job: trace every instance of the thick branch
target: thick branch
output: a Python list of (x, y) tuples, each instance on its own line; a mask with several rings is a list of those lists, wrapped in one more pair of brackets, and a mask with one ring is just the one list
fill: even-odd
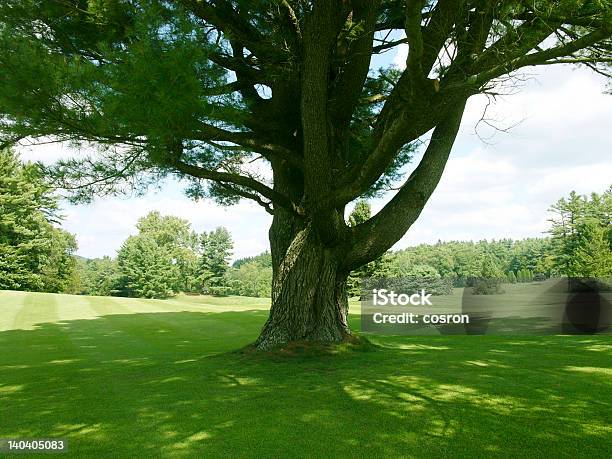
[(272, 189), (266, 185), (252, 178), (237, 174), (206, 169), (177, 160), (171, 164), (179, 172), (195, 177), (218, 182), (232, 184), (248, 188), (270, 200), (276, 205), (279, 205), (292, 211), (296, 211), (296, 206), (285, 196)]
[(286, 161), (296, 167), (302, 169), (302, 159), (291, 150), (282, 146), (268, 142), (258, 138), (255, 134), (246, 132), (236, 132), (225, 130), (209, 124), (202, 124), (200, 128), (199, 134), (196, 140), (201, 140), (206, 142), (215, 141), (227, 141), (248, 148), (253, 151), (261, 154), (268, 159), (272, 156)]
[(259, 30), (247, 21), (242, 20), (241, 16), (234, 10), (230, 2), (222, 0), (216, 0), (211, 3), (200, 0), (180, 0), (180, 4), (186, 8), (201, 19), (214, 26), (219, 30), (244, 44), (250, 51), (262, 58), (269, 58), (278, 57), (277, 49), (269, 46), (269, 41), (261, 34)]
[(353, 111), (361, 94), (364, 82), (368, 74), (373, 43), (374, 27), (380, 0), (354, 0), (353, 23), (363, 31), (359, 37), (352, 42), (346, 56), (341, 56), (347, 61), (343, 65), (331, 96), (330, 114), (337, 132), (348, 127)]
[(406, 0), (406, 16), (405, 31), (408, 42), (409, 48), (406, 64), (406, 70), (413, 81), (416, 81), (425, 78), (426, 75), (423, 75), (423, 52), (424, 48), (423, 37), (421, 29), (421, 21), (422, 19), (421, 12), (423, 4), (423, 0)]
[(274, 210), (271, 202), (264, 201), (261, 196), (256, 193), (249, 192), (235, 186), (232, 186), (226, 183), (222, 182), (218, 182), (221, 187), (231, 192), (244, 198), (249, 199), (254, 201), (262, 207), (263, 207), (265, 211), (271, 215), (274, 215)]
[(556, 23), (548, 23), (535, 18), (532, 22), (526, 22), (515, 28), (509, 30), (500, 38), (486, 49), (473, 63), (471, 67), (468, 71), (470, 74), (487, 72), (500, 66), (500, 62), (504, 64), (511, 60), (524, 55), (541, 43), (554, 32), (560, 24)]
[(463, 0), (439, 0), (436, 4), (426, 28), (423, 33), (423, 40), (424, 44), (423, 55), (423, 68), (428, 72), (431, 70), (442, 48), (449, 37), (457, 19), (461, 13), (464, 2)]
[(392, 100), (387, 100), (386, 107), (390, 114), (386, 115), (389, 121), (385, 124), (380, 137), (371, 152), (363, 163), (357, 164), (343, 175), (336, 185), (336, 190), (332, 198), (335, 206), (341, 206), (346, 204), (366, 192), (391, 165), (401, 147), (423, 135), (436, 125), (437, 121), (446, 117), (449, 109), (461, 103), (471, 94), (468, 87), (457, 88), (451, 93), (446, 94), (442, 92), (436, 95), (433, 85), (429, 90), (429, 94), (424, 87), (418, 98), (413, 99), (411, 104), (399, 102), (393, 111), (387, 106)]
[(352, 228), (352, 245), (345, 261), (346, 269), (352, 270), (380, 256), (401, 238), (419, 216), (426, 203), (438, 184), (448, 159), (450, 152), (459, 129), (465, 105), (465, 101), (456, 105), (443, 121), (438, 124), (433, 133), (428, 147), (421, 162), (402, 187), (386, 206), (373, 217), (363, 223)]

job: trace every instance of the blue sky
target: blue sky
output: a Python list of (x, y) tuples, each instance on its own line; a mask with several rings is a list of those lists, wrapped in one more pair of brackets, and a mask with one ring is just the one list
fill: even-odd
[[(487, 117), (500, 131), (480, 122), (488, 98), (478, 95), (469, 101), (458, 138), (440, 184), (418, 220), (395, 248), (440, 240), (473, 240), (509, 237), (520, 238), (543, 235), (548, 227), (546, 210), (554, 201), (574, 190), (580, 193), (601, 192), (612, 183), (612, 96), (603, 94), (605, 80), (587, 70), (560, 65), (529, 70), (517, 93), (498, 98), (487, 110)], [(180, 184), (168, 181), (159, 192), (152, 192), (141, 198), (101, 198), (88, 205), (63, 205), (65, 218), (62, 226), (77, 236), (80, 255), (87, 257), (114, 256), (126, 237), (136, 233), (135, 225), (138, 219), (153, 210), (187, 219), (198, 233), (224, 225), (231, 233), (235, 243), (234, 258), (255, 255), (268, 248), (267, 233), (272, 218), (256, 204), (244, 201), (233, 207), (221, 207), (208, 200), (193, 202), (183, 196)], [(23, 158), (51, 162), (56, 158), (79, 153), (65, 147), (53, 144), (19, 148)], [(402, 47), (395, 55), (388, 54), (373, 63), (375, 69), (393, 60), (400, 67), (408, 50)], [(387, 198), (372, 201), (373, 209), (377, 210), (383, 206)], [(409, 169), (414, 168), (420, 158), (416, 157)]]

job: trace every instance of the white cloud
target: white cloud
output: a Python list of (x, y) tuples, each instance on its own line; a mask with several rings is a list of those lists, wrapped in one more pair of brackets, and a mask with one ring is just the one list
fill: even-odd
[[(404, 69), (406, 66), (406, 62), (408, 54), (408, 44), (402, 44), (397, 47), (397, 51), (393, 59), (393, 64), (400, 69)], [(405, 33), (404, 35), (399, 38), (405, 38)]]
[[(478, 130), (480, 137), (474, 133), (474, 126), (481, 117), (486, 101), (484, 96), (474, 97), (468, 105), (460, 134), (440, 184), (419, 219), (397, 246), (401, 247), (417, 243), (451, 239), (514, 238), (540, 236), (548, 229), (547, 210), (552, 203), (574, 190), (582, 194), (601, 192), (612, 183), (612, 133), (608, 128), (612, 119), (612, 97), (601, 94), (604, 86), (601, 79), (584, 70), (571, 71), (568, 67), (547, 68), (536, 80), (530, 80), (521, 93), (499, 99), (489, 112), (503, 128), (524, 120), (507, 132), (499, 132), (486, 127)], [(484, 143), (479, 137), (487, 138), (493, 134), (492, 139)]]

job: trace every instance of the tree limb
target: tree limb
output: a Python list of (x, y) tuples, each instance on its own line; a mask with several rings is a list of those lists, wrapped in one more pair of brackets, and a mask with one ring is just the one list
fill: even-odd
[(402, 237), (418, 217), (439, 182), (448, 159), (453, 144), (459, 129), (466, 99), (462, 103), (458, 103), (437, 126), (434, 131), (428, 147), (420, 163), (401, 188), (382, 210), (365, 222), (352, 228), (351, 248), (345, 259), (345, 268), (351, 270), (380, 256)]
[(180, 160), (176, 160), (171, 163), (172, 167), (178, 171), (191, 176), (208, 180), (212, 180), (216, 182), (221, 182), (228, 183), (248, 188), (265, 197), (276, 205), (279, 205), (293, 212), (296, 212), (296, 206), (291, 202), (289, 198), (281, 194), (264, 184), (250, 177), (232, 173), (210, 170), (197, 166), (186, 163)]

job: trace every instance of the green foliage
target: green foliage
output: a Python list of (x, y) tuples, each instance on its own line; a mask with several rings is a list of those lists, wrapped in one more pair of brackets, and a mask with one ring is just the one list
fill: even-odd
[(201, 236), (200, 240), (201, 250), (201, 257), (199, 263), (199, 276), (202, 287), (205, 291), (211, 287), (224, 286), (226, 282), (226, 274), (230, 266), (229, 263), (233, 248), (233, 244), (230, 233), (223, 227), (219, 227), (208, 233), (204, 232)]
[(503, 272), (496, 258), (491, 254), (489, 253), (484, 256), (479, 277), (474, 280), (473, 285), (473, 293), (479, 295), (502, 294), (503, 290), (501, 286), (505, 279)]
[(502, 289), (500, 280), (498, 279), (477, 278), (473, 280), (472, 292), (476, 295), (489, 295), (505, 293), (503, 289)]
[(253, 262), (258, 264), (263, 267), (267, 267), (272, 268), (272, 260), (270, 251), (265, 251), (260, 254), (255, 256), (238, 259), (232, 264), (232, 267), (238, 269), (244, 264)]
[[(441, 242), (431, 245), (425, 244), (400, 250), (393, 255), (391, 271), (399, 275), (414, 266), (425, 265), (432, 267), (440, 276), (454, 278), (454, 285), (458, 287), (465, 286), (472, 279), (482, 277), (485, 260), (487, 269), (494, 268), (493, 276), (503, 278), (508, 277), (507, 282), (527, 282), (536, 270), (547, 277), (557, 274), (551, 262), (553, 254), (550, 239), (541, 239), (530, 238), (514, 241), (507, 239), (496, 241), (463, 242), (457, 241)], [(523, 270), (524, 277), (519, 276)], [(508, 273), (505, 277), (504, 272)]]
[(9, 150), (0, 150), (0, 289), (60, 292), (68, 288), (73, 274), (75, 263), (73, 256), (77, 246), (74, 236), (52, 225), (58, 220), (56, 200), (51, 193), (50, 187), (40, 175), (38, 169), (32, 165), (20, 163), (16, 155)]
[(446, 278), (422, 276), (405, 276), (401, 277), (394, 276), (376, 279), (372, 278), (366, 279), (363, 286), (364, 292), (369, 293), (374, 288), (378, 289), (383, 288), (399, 293), (405, 293), (410, 294), (417, 292), (423, 289), (428, 293), (435, 295), (448, 295), (452, 293), (453, 289), (452, 279)]
[(198, 256), (196, 252), (197, 246), (197, 235), (191, 230), (189, 222), (173, 216), (162, 216), (157, 212), (152, 212), (140, 219), (137, 225), (139, 235), (129, 237), (124, 243), (118, 254), (117, 260), (120, 273), (120, 281), (117, 287), (124, 295), (149, 298), (166, 298), (180, 291), (192, 292), (197, 289), (197, 270)]
[(574, 256), (573, 265), (578, 271), (582, 277), (595, 278), (602, 278), (612, 276), (612, 253), (610, 239), (611, 230), (593, 221), (590, 221), (581, 227), (582, 236), (576, 250)]
[[(158, 0), (126, 2), (100, 0), (85, 2), (40, 2), (36, 0), (8, 0), (0, 4), (0, 63), (4, 69), (13, 69), (0, 73), (0, 104), (5, 122), (0, 123), (0, 131), (13, 137), (56, 135), (76, 142), (91, 141), (100, 148), (95, 160), (85, 157), (61, 161), (47, 171), (62, 185), (69, 181), (93, 185), (76, 189), (70, 198), (76, 202), (85, 202), (100, 194), (118, 194), (129, 190), (141, 193), (170, 172), (174, 147), (180, 148), (185, 159), (212, 169), (231, 160), (236, 168), (242, 159), (254, 156), (251, 152), (227, 152), (200, 141), (202, 123), (225, 123), (243, 128), (244, 104), (235, 93), (220, 91), (230, 78), (230, 71), (210, 60), (211, 53), (225, 52), (215, 35), (193, 15), (170, 3)], [(212, 195), (223, 201), (228, 190), (214, 185), (206, 188), (194, 177), (186, 176), (192, 182), (188, 192), (193, 196)]]
[(199, 290), (199, 285), (197, 279), (197, 274), (199, 258), (198, 235), (192, 230), (189, 221), (172, 216), (162, 216), (159, 212), (155, 211), (150, 213), (139, 221), (137, 225), (140, 234), (150, 236), (159, 247), (163, 247), (170, 254), (173, 264), (179, 272), (179, 277), (172, 289), (177, 292), (195, 292)]
[(80, 276), (80, 284), (75, 293), (98, 296), (115, 296), (121, 294), (121, 275), (117, 261), (109, 257), (104, 257), (100, 259), (78, 259), (78, 269)]
[(559, 271), (570, 277), (604, 277), (612, 275), (612, 186), (602, 194), (593, 193), (589, 196), (581, 196), (572, 191), (568, 198), (562, 198), (549, 208), (553, 216), (550, 220), (552, 226), (550, 232), (552, 236), (554, 252), (553, 262)]
[[(245, 174), (249, 163), (259, 152), (253, 147), (233, 149), (221, 148), (213, 127), (222, 127), (231, 132), (250, 130), (272, 132), (284, 123), (291, 132), (300, 124), (292, 107), (281, 121), (268, 108), (253, 88), (272, 81), (298, 81), (299, 57), (295, 52), (291, 28), (287, 29), (286, 16), (268, 2), (240, 2), (241, 20), (227, 21), (236, 11), (213, 15), (224, 24), (215, 27), (201, 17), (204, 6), (194, 2), (92, 0), (85, 2), (43, 2), (36, 0), (5, 0), (0, 5), (0, 65), (7, 70), (0, 75), (0, 104), (3, 120), (0, 131), (10, 137), (37, 137), (53, 135), (76, 142), (89, 142), (100, 147), (97, 157), (61, 161), (49, 171), (60, 184), (75, 183), (91, 185), (74, 189), (71, 199), (85, 202), (97, 195), (131, 191), (142, 192), (168, 174), (180, 174), (188, 183), (187, 194), (192, 197), (210, 196), (225, 204), (236, 202), (244, 188), (216, 182), (206, 183), (197, 177), (174, 169), (176, 157), (208, 170), (225, 169)], [(373, 133), (372, 119), (380, 112), (381, 103), (357, 105), (351, 117), (351, 134), (339, 152), (346, 164), (359, 164), (370, 152)], [(398, 153), (385, 172), (366, 194), (370, 196), (382, 191), (403, 176), (402, 168), (409, 160), (416, 146), (410, 143), (398, 149)], [(398, 69), (388, 68), (371, 74), (361, 85), (364, 98), (390, 93), (402, 74)], [(266, 36), (250, 60), (237, 64), (232, 47), (237, 45), (234, 27), (246, 17), (243, 33)], [(351, 46), (364, 31), (362, 23), (348, 21), (339, 39), (343, 47)], [(255, 81), (232, 88), (237, 67)], [(298, 8), (296, 13), (303, 18), (307, 9)], [(274, 67), (259, 67), (264, 60)]]
[(396, 265), (392, 272), (393, 275), (403, 277), (418, 277), (439, 278), (441, 277), (438, 271), (433, 266), (425, 264), (415, 264), (413, 265)]
[(371, 207), (369, 203), (365, 200), (359, 200), (355, 205), (354, 209), (349, 216), (348, 222), (351, 227), (353, 227), (366, 221), (371, 217)]
[[(388, 254), (383, 257), (386, 263), (386, 269), (382, 271), (382, 275), (369, 277), (373, 277), (372, 284), (379, 286), (390, 281), (388, 288), (392, 288), (403, 292), (413, 292), (424, 288), (428, 292), (437, 295), (445, 295), (452, 292), (453, 283), (453, 279), (448, 277), (443, 278), (435, 267), (427, 264), (409, 263), (408, 264), (400, 262), (401, 256), (399, 257), (395, 254)], [(390, 280), (375, 280), (384, 276), (388, 277)]]
[(228, 260), (231, 254), (232, 243), (229, 232), (223, 228), (199, 236), (193, 231), (188, 221), (172, 216), (163, 216), (158, 212), (151, 212), (137, 222), (138, 234), (130, 237), (123, 243), (116, 260), (106, 257), (99, 259), (78, 261), (79, 278), (73, 288), (75, 293), (94, 295), (106, 295), (151, 298), (167, 298), (180, 292), (195, 293), (203, 290), (203, 282), (206, 292), (218, 295), (231, 293), (227, 272), (229, 268)]
[(517, 279), (519, 283), (525, 283), (532, 282), (533, 280), (533, 273), (531, 270), (527, 269), (522, 269), (517, 272)]
[(537, 273), (533, 275), (533, 281), (537, 282), (541, 282), (545, 280), (546, 280), (546, 278), (545, 274), (541, 273)]
[(76, 260), (74, 256), (78, 246), (74, 235), (63, 230), (55, 228), (52, 228), (50, 235), (50, 243), (41, 272), (45, 283), (45, 291), (50, 292), (69, 292), (73, 280), (73, 274), (76, 270)]
[(491, 254), (486, 254), (483, 259), (480, 273), (480, 277), (490, 279), (502, 280), (504, 277), (503, 272), (496, 257)]
[(559, 272), (554, 268), (553, 257), (552, 243), (550, 239), (533, 238), (529, 238), (521, 241), (516, 241), (511, 249), (512, 255), (508, 269), (515, 272), (524, 269), (541, 273), (548, 277)]
[(210, 295), (221, 297), (229, 296), (232, 292), (232, 288), (228, 286), (210, 286), (207, 290)]
[(155, 298), (167, 298), (174, 295), (180, 279), (180, 271), (174, 261), (172, 254), (167, 247), (160, 246), (154, 238), (149, 235), (130, 236), (123, 244), (118, 254), (118, 264), (121, 274), (121, 285), (124, 295), (132, 297)]
[[(272, 285), (272, 269), (271, 264), (266, 266), (264, 257), (264, 262), (258, 261), (252, 261), (245, 263), (241, 263), (238, 268), (231, 269), (228, 273), (228, 284), (232, 287), (232, 292), (236, 295), (255, 297), (270, 297)], [(267, 254), (267, 252), (261, 255)]]

